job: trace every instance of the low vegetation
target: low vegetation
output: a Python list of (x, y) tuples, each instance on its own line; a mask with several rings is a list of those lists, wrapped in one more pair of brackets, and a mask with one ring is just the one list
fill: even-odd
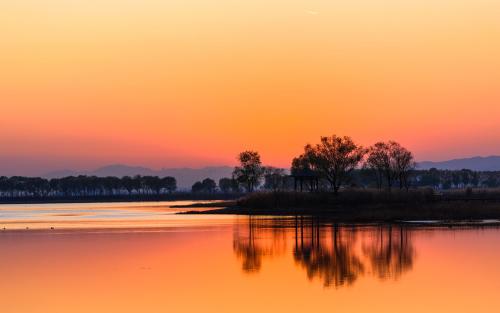
[(250, 194), (238, 200), (236, 204), (222, 209), (217, 209), (201, 212), (208, 214), (278, 215), (310, 215), (331, 218), (339, 222), (389, 222), (415, 220), (422, 221), (429, 220), (452, 221), (470, 221), (494, 219), (500, 219), (500, 191), (473, 190), (440, 194), (435, 193), (432, 189), (423, 189), (421, 190), (399, 191), (359, 190), (341, 190), (336, 197), (333, 193), (322, 192), (316, 193), (286, 192), (262, 192)]
[(238, 201), (239, 206), (251, 208), (253, 207), (258, 208), (331, 208), (340, 205), (357, 206), (371, 204), (388, 204), (427, 203), (434, 202), (437, 198), (432, 189), (425, 189), (406, 191), (386, 191), (370, 190), (353, 189), (349, 190), (343, 190), (337, 194), (326, 192), (309, 193), (299, 192), (280, 191), (274, 192), (260, 192), (247, 195)]

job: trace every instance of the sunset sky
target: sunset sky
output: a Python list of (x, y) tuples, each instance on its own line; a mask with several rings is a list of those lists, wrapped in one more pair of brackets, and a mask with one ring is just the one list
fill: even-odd
[(0, 6), (0, 175), (37, 174), (62, 168), (87, 169), (113, 163), (149, 166), (154, 168), (235, 164), (235, 155), (243, 149), (258, 149), (266, 165), (289, 166), (291, 158), (300, 153), (304, 144), (316, 142), (321, 135), (350, 135), (360, 144), (369, 145), (378, 140), (397, 140), (415, 153), (417, 160), (440, 160), (467, 156), (500, 154), (500, 1), (488, 0), (245, 0), (2, 0)]

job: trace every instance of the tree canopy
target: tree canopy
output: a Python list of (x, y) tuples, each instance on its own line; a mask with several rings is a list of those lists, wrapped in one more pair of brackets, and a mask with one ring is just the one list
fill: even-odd
[(341, 137), (334, 135), (328, 137), (321, 137), (320, 143), (314, 145), (305, 145), (303, 157), (308, 161), (310, 169), (317, 173), (323, 178), (328, 181), (332, 190), (337, 193), (341, 185), (346, 182), (351, 171), (355, 169), (361, 161), (366, 152), (364, 148), (355, 144), (353, 140), (347, 136)]
[(260, 183), (264, 173), (264, 168), (263, 170), (262, 164), (259, 153), (255, 151), (244, 151), (239, 154), (237, 158), (240, 164), (239, 166), (236, 166), (233, 172), (233, 177), (241, 184), (245, 187), (248, 192), (253, 192), (254, 190)]

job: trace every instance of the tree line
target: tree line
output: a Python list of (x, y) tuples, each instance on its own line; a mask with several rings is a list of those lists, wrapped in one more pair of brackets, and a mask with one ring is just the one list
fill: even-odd
[[(336, 194), (343, 186), (376, 188), (389, 190), (393, 188), (406, 189), (423, 186), (444, 189), (474, 187), (500, 187), (500, 172), (476, 172), (468, 170), (448, 171), (434, 169), (417, 171), (413, 153), (395, 141), (379, 142), (367, 148), (357, 144), (349, 137), (332, 135), (328, 137), (321, 137), (317, 144), (304, 146), (303, 152), (292, 160), (290, 170), (263, 165), (260, 155), (257, 151), (248, 150), (240, 153), (237, 157), (238, 164), (234, 169), (231, 177), (222, 178), (217, 182), (209, 177), (193, 184), (190, 192), (203, 194), (252, 192), (258, 189), (275, 191), (282, 190), (331, 191)], [(131, 195), (156, 195), (172, 193), (178, 189), (175, 177), (139, 176), (112, 177), (78, 176), (50, 179), (14, 176), (15, 177), (0, 177), (0, 197), (77, 197)]]
[(419, 186), (429, 186), (445, 190), (471, 187), (474, 188), (496, 188), (500, 187), (500, 171), (484, 171), (478, 172), (467, 169), (457, 170), (441, 170), (434, 168), (427, 170), (415, 170), (412, 175), (412, 185)]
[(289, 189), (292, 185), (290, 182), (291, 177), (287, 173), (285, 169), (268, 166), (255, 165), (255, 170), (262, 173), (262, 177), (255, 175), (255, 180), (247, 181), (245, 175), (248, 175), (245, 169), (238, 167), (235, 170), (232, 177), (224, 177), (218, 180), (218, 184), (212, 178), (207, 178), (196, 182), (192, 185), (191, 192), (196, 193), (214, 193), (218, 192), (227, 194), (228, 193), (233, 193), (252, 192), (257, 188), (261, 188), (267, 190), (276, 190)]
[(22, 177), (18, 176), (10, 177), (0, 177), (0, 196), (7, 197), (77, 197), (100, 196), (135, 195), (158, 195), (168, 193), (173, 193), (177, 188), (177, 182), (174, 177), (138, 176), (131, 177), (127, 176), (121, 178), (115, 177), (107, 177), (85, 176), (73, 176), (61, 178), (46, 179), (38, 177)]
[[(458, 170), (440, 170), (433, 168), (428, 170), (419, 170), (415, 169), (407, 172), (404, 177), (403, 181), (404, 189), (408, 188), (429, 187), (443, 190), (471, 188), (496, 188), (500, 187), (500, 171), (478, 172), (466, 169)], [(400, 180), (394, 180), (394, 173), (386, 176), (379, 174), (383, 171), (373, 169), (365, 166), (352, 170), (344, 185), (353, 187), (384, 189), (395, 184), (400, 188)], [(213, 180), (209, 178), (195, 183), (191, 190), (194, 193), (239, 193), (246, 192), (246, 183), (240, 184), (237, 179), (230, 177), (220, 178), (218, 184)], [(261, 177), (258, 189), (269, 191), (290, 191), (295, 189), (293, 175), (288, 174), (285, 169), (277, 169), (269, 171), (264, 170), (265, 174)], [(329, 182), (325, 180), (319, 179), (318, 186), (311, 187), (311, 180), (304, 182), (303, 189), (307, 191), (330, 190)]]

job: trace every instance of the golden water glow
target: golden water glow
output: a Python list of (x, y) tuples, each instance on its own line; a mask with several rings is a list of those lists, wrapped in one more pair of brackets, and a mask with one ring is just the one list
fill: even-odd
[(485, 0), (420, 0), (286, 1), (174, 0), (170, 1), (136, 0), (8, 0), (0, 2), (0, 69), (0, 145), (3, 158), (38, 160), (38, 167), (85, 167), (119, 162), (158, 166), (233, 164), (235, 154), (246, 147), (261, 151), (265, 163), (287, 166), (304, 144), (333, 133), (350, 135), (366, 146), (377, 140), (396, 139), (413, 150), (419, 160), (499, 153), (500, 83), (500, 2)]
[(496, 263), (500, 255), (498, 229), (405, 229), (398, 227), (335, 227), (331, 225), (314, 227), (306, 223), (301, 237), (301, 227), (295, 228), (293, 219), (287, 226), (272, 222), (262, 225), (243, 218), (231, 226), (131, 232), (114, 230), (100, 231), (77, 230), (65, 231), (9, 231), (0, 233), (2, 252), (0, 259), (0, 292), (2, 299), (2, 312), (162, 312), (305, 312), (330, 310), (337, 312), (496, 312), (500, 307), (497, 291), (500, 286), (500, 271)]
[[(141, 230), (155, 228), (173, 228), (190, 226), (195, 227), (232, 224), (236, 216), (226, 215), (201, 216), (197, 215), (175, 214), (187, 210), (183, 208), (172, 208), (172, 206), (185, 205), (191, 205), (202, 201), (160, 201), (156, 202), (94, 203), (28, 204), (0, 204), (0, 230), (55, 230), (84, 229), (136, 229)], [(203, 208), (190, 208), (191, 211), (203, 210)]]

